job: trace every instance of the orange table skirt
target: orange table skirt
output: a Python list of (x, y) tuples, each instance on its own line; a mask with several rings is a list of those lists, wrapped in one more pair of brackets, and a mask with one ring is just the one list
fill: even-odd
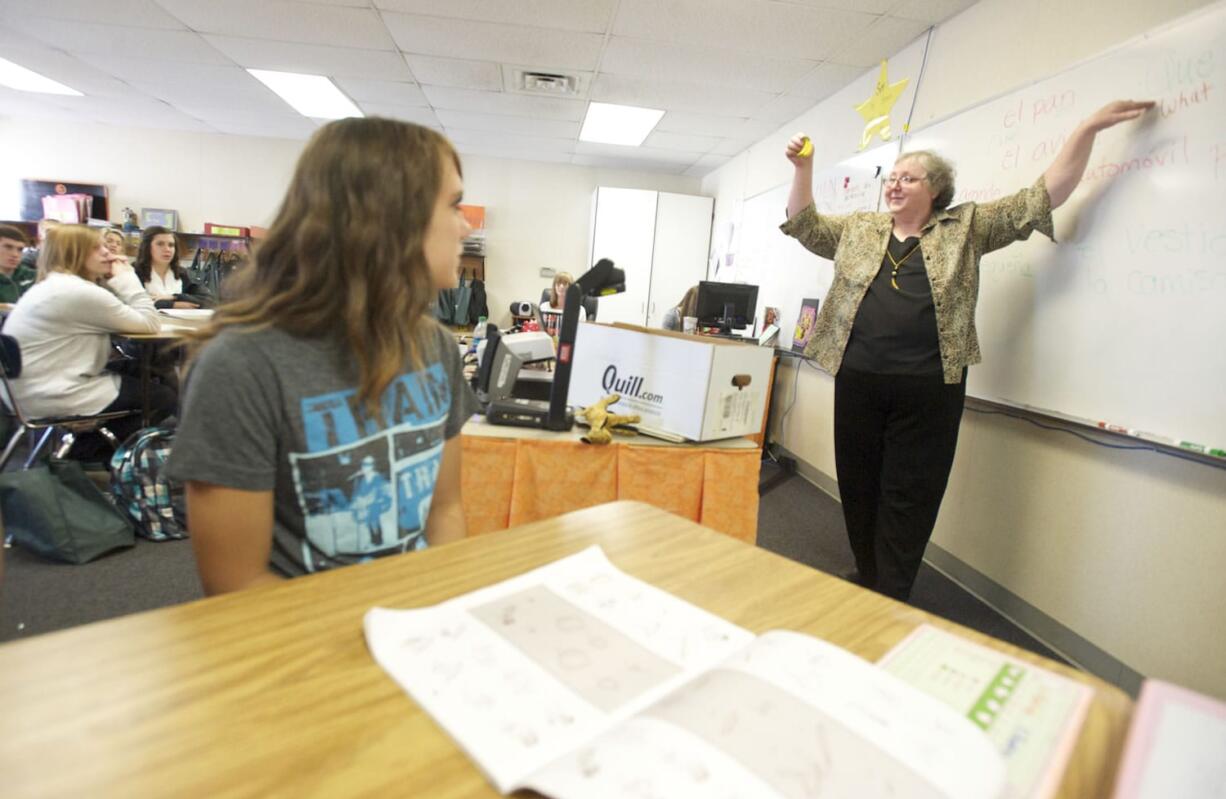
[(640, 500), (752, 544), (756, 542), (760, 449), (708, 449), (699, 447), (637, 446), (616, 442), (607, 446), (594, 446), (575, 441), (556, 441), (462, 435), (463, 460), (462, 487), (468, 534), (474, 536), (616, 500)]

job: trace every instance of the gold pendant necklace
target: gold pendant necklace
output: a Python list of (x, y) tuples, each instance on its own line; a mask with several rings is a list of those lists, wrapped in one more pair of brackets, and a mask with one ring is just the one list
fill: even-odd
[(919, 242), (899, 260), (895, 260), (888, 248), (886, 254), (892, 265), (891, 282), (892, 287), (896, 290), (901, 290), (896, 279), (900, 268), (920, 246)]

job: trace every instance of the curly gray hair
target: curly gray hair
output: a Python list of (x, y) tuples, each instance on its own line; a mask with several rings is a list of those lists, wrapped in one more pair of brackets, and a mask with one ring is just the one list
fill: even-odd
[(934, 193), (933, 206), (934, 210), (946, 209), (951, 203), (955, 190), (956, 171), (952, 163), (931, 151), (925, 150), (902, 152), (895, 164), (907, 161), (917, 161), (926, 172), (926, 180), (930, 189)]

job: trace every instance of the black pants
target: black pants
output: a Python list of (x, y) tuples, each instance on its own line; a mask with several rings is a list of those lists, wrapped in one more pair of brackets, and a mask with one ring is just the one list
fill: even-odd
[[(177, 413), (178, 395), (174, 389), (156, 381), (149, 382), (150, 423), (157, 426), (168, 417)], [(109, 459), (111, 452), (110, 443), (100, 434), (92, 432), (80, 435), (74, 443), (69, 456), (77, 460), (95, 461)], [(102, 412), (142, 409), (142, 396), (139, 378), (121, 373), (119, 395)], [(113, 433), (121, 443), (143, 426), (140, 414), (108, 421), (104, 426)]]
[(941, 376), (879, 375), (841, 369), (836, 377), (834, 422), (836, 467), (844, 517), (861, 585), (905, 602), (910, 594), (945, 491), (954, 456), (965, 395), (965, 371), (959, 384), (945, 384)]

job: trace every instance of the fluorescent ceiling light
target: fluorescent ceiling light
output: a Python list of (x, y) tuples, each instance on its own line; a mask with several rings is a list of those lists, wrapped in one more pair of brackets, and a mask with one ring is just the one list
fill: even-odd
[(589, 106), (579, 136), (580, 141), (635, 146), (639, 146), (657, 124), (664, 114), (663, 110), (621, 105), (592, 102)]
[(0, 84), (20, 91), (75, 96), (83, 96), (81, 92), (32, 71), (26, 68), (0, 57)]
[(361, 110), (326, 77), (313, 75), (266, 70), (248, 69), (249, 73), (271, 89), (303, 116), (319, 119), (335, 119), (364, 116)]

